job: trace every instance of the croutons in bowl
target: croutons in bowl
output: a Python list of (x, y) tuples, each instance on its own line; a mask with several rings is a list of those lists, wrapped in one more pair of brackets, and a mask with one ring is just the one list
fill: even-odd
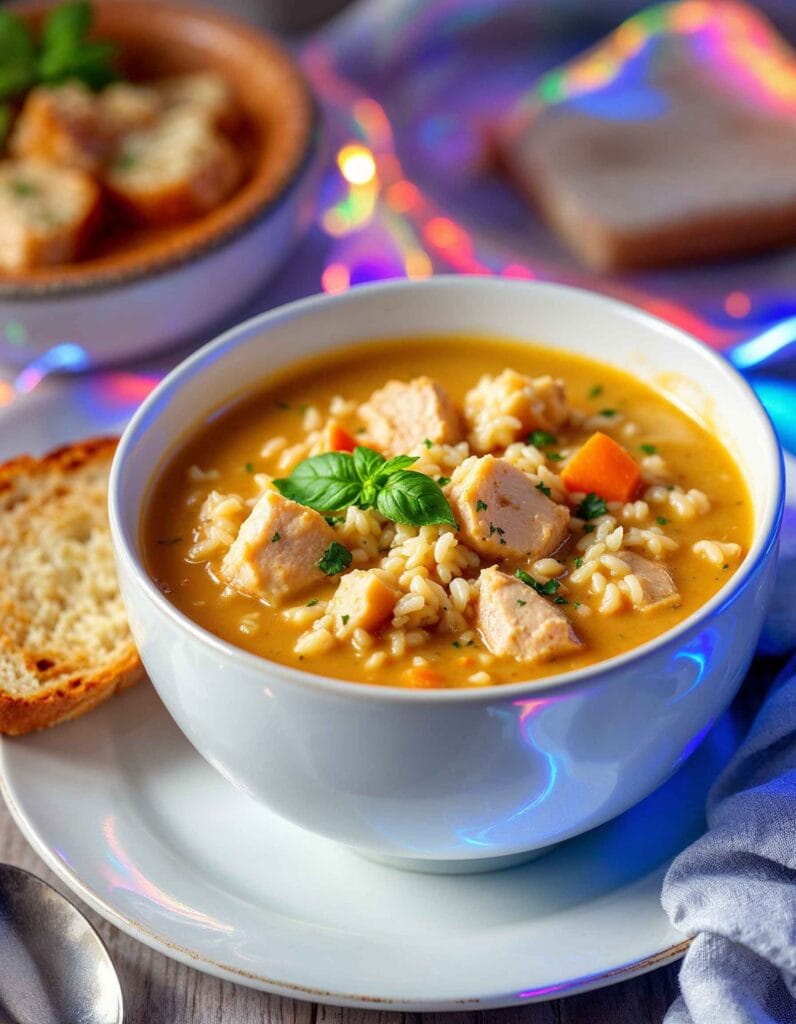
[(679, 330), (621, 303), (561, 285), (462, 277), (375, 285), (295, 303), (244, 323), (186, 360), (147, 399), (122, 438), (110, 476), (110, 519), (121, 589), (142, 661), (168, 710), (197, 749), (231, 782), (300, 826), (399, 865), (429, 870), (475, 870), (506, 863), (601, 824), (651, 793), (687, 757), (734, 696), (753, 654), (772, 584), (783, 498), (782, 459), (772, 427), (750, 388), (727, 362)]
[[(62, 342), (72, 343), (83, 367), (129, 360), (189, 338), (235, 309), (274, 271), (309, 224), (319, 178), (317, 109), (296, 63), (273, 39), (223, 14), (176, 4), (117, 0), (99, 0), (91, 6), (91, 26), (84, 34), (88, 61), (97, 55), (90, 47), (108, 45), (114, 49), (113, 82), (95, 76), (40, 78), (2, 104), (5, 137), (0, 145), (0, 314), (11, 327), (0, 339), (0, 358), (22, 365)], [(48, 18), (65, 5), (34, 0), (10, 6), (4, 14), (19, 18), (33, 39), (46, 37)]]

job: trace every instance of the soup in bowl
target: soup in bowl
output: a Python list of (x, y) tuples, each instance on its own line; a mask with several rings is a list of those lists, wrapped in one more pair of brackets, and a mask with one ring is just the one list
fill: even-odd
[(338, 297), (306, 300), (242, 325), (182, 364), (145, 403), (122, 440), (111, 480), (111, 517), (122, 588), (141, 655), (164, 702), (198, 750), (228, 778), (290, 820), (372, 854), (420, 868), (484, 867), (526, 854), (603, 822), (651, 791), (675, 769), (730, 701), (752, 656), (771, 580), (782, 489), (779, 452), (770, 425), (749, 388), (726, 363), (674, 329), (616, 302), (558, 286), (466, 279), (366, 287)]

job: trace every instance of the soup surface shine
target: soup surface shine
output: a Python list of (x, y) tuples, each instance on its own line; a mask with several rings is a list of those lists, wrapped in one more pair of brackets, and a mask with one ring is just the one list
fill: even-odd
[[(477, 687), (550, 676), (618, 655), (667, 631), (703, 605), (739, 567), (751, 543), (753, 519), (750, 496), (733, 458), (710, 432), (655, 390), (629, 374), (580, 356), (499, 339), (423, 337), (355, 346), (299, 363), (253, 387), (249, 394), (207, 418), (165, 461), (156, 476), (141, 529), (146, 565), (153, 579), (178, 609), (213, 634), (257, 655), (301, 669), (354, 682), (409, 687)], [(394, 455), (377, 418), (381, 403), (406, 397), (402, 388), (382, 390), (389, 381), (406, 382), (417, 403), (397, 418), (401, 453), (418, 459), (408, 469), (436, 480), (454, 513), (455, 525), (397, 525), (374, 508), (322, 509), (324, 517), (280, 497), (270, 481), (285, 478), (305, 459), (349, 442)], [(427, 438), (427, 404), (441, 392), (458, 424)], [(297, 564), (318, 543), (305, 584)], [(251, 569), (268, 561), (267, 573), (256, 582)], [(276, 568), (282, 591), (270, 590)], [(529, 522), (539, 528), (531, 541), (526, 537)], [(256, 537), (257, 515), (267, 536)]]

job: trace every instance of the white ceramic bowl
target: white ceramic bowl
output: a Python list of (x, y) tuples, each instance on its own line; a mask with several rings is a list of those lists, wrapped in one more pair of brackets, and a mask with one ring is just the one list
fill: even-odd
[[(110, 517), (121, 585), (136, 642), (152, 681), (177, 723), (202, 755), (230, 781), (291, 821), (376, 857), (423, 869), (462, 870), (502, 864), (597, 826), (628, 808), (662, 783), (692, 752), (734, 696), (752, 657), (772, 583), (783, 494), (781, 454), (769, 420), (751, 390), (726, 361), (671, 326), (610, 299), (556, 285), (460, 277), (366, 286), (335, 297), (311, 298), (268, 313), (234, 329), (181, 364), (148, 398), (126, 431), (114, 461), (110, 486)], [(155, 587), (142, 566), (138, 527), (148, 488), (164, 453), (211, 410), (297, 357), (375, 338), (456, 332), (491, 334), (582, 353), (636, 373), (709, 420), (740, 464), (754, 500), (754, 543), (742, 567), (700, 611), (656, 640), (599, 664), (545, 680), (473, 690), (420, 691), (355, 685), (306, 673), (256, 657), (216, 638), (182, 615)]]
[[(223, 323), (281, 264), (312, 221), (323, 165), (320, 113), (297, 62), (273, 38), (226, 14), (167, 0), (94, 0), (95, 31), (118, 46), (123, 71), (147, 81), (171, 75), (207, 71), (220, 72), (235, 91), (247, 131), (237, 144), (247, 159), (247, 176), (228, 198), (201, 217), (153, 231), (127, 233), (116, 246), (102, 247), (76, 263), (0, 275), (0, 360), (22, 366), (42, 359), (42, 369), (80, 369), (140, 359)], [(57, 0), (21, 0), (14, 9), (32, 24), (39, 24)]]
[(25, 291), (0, 293), (0, 359), (12, 365), (24, 366), (51, 353), (54, 367), (79, 370), (137, 360), (174, 346), (211, 326), (215, 326), (236, 309), (274, 274), (311, 224), (321, 173), (317, 137), (290, 185), (266, 210), (217, 246), (139, 276), (84, 288), (58, 289), (49, 294), (28, 295)]

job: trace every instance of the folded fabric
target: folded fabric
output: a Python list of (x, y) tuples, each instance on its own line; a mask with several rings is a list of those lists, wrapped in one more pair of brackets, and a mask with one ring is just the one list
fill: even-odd
[[(686, 955), (680, 975), (681, 995), (664, 1019), (667, 1024), (796, 1024), (796, 658), (792, 659), (773, 686), (747, 738), (710, 792), (707, 816), (709, 831), (675, 860), (664, 881), (662, 903), (674, 926), (695, 938)], [(796, 565), (790, 564), (790, 579)]]

